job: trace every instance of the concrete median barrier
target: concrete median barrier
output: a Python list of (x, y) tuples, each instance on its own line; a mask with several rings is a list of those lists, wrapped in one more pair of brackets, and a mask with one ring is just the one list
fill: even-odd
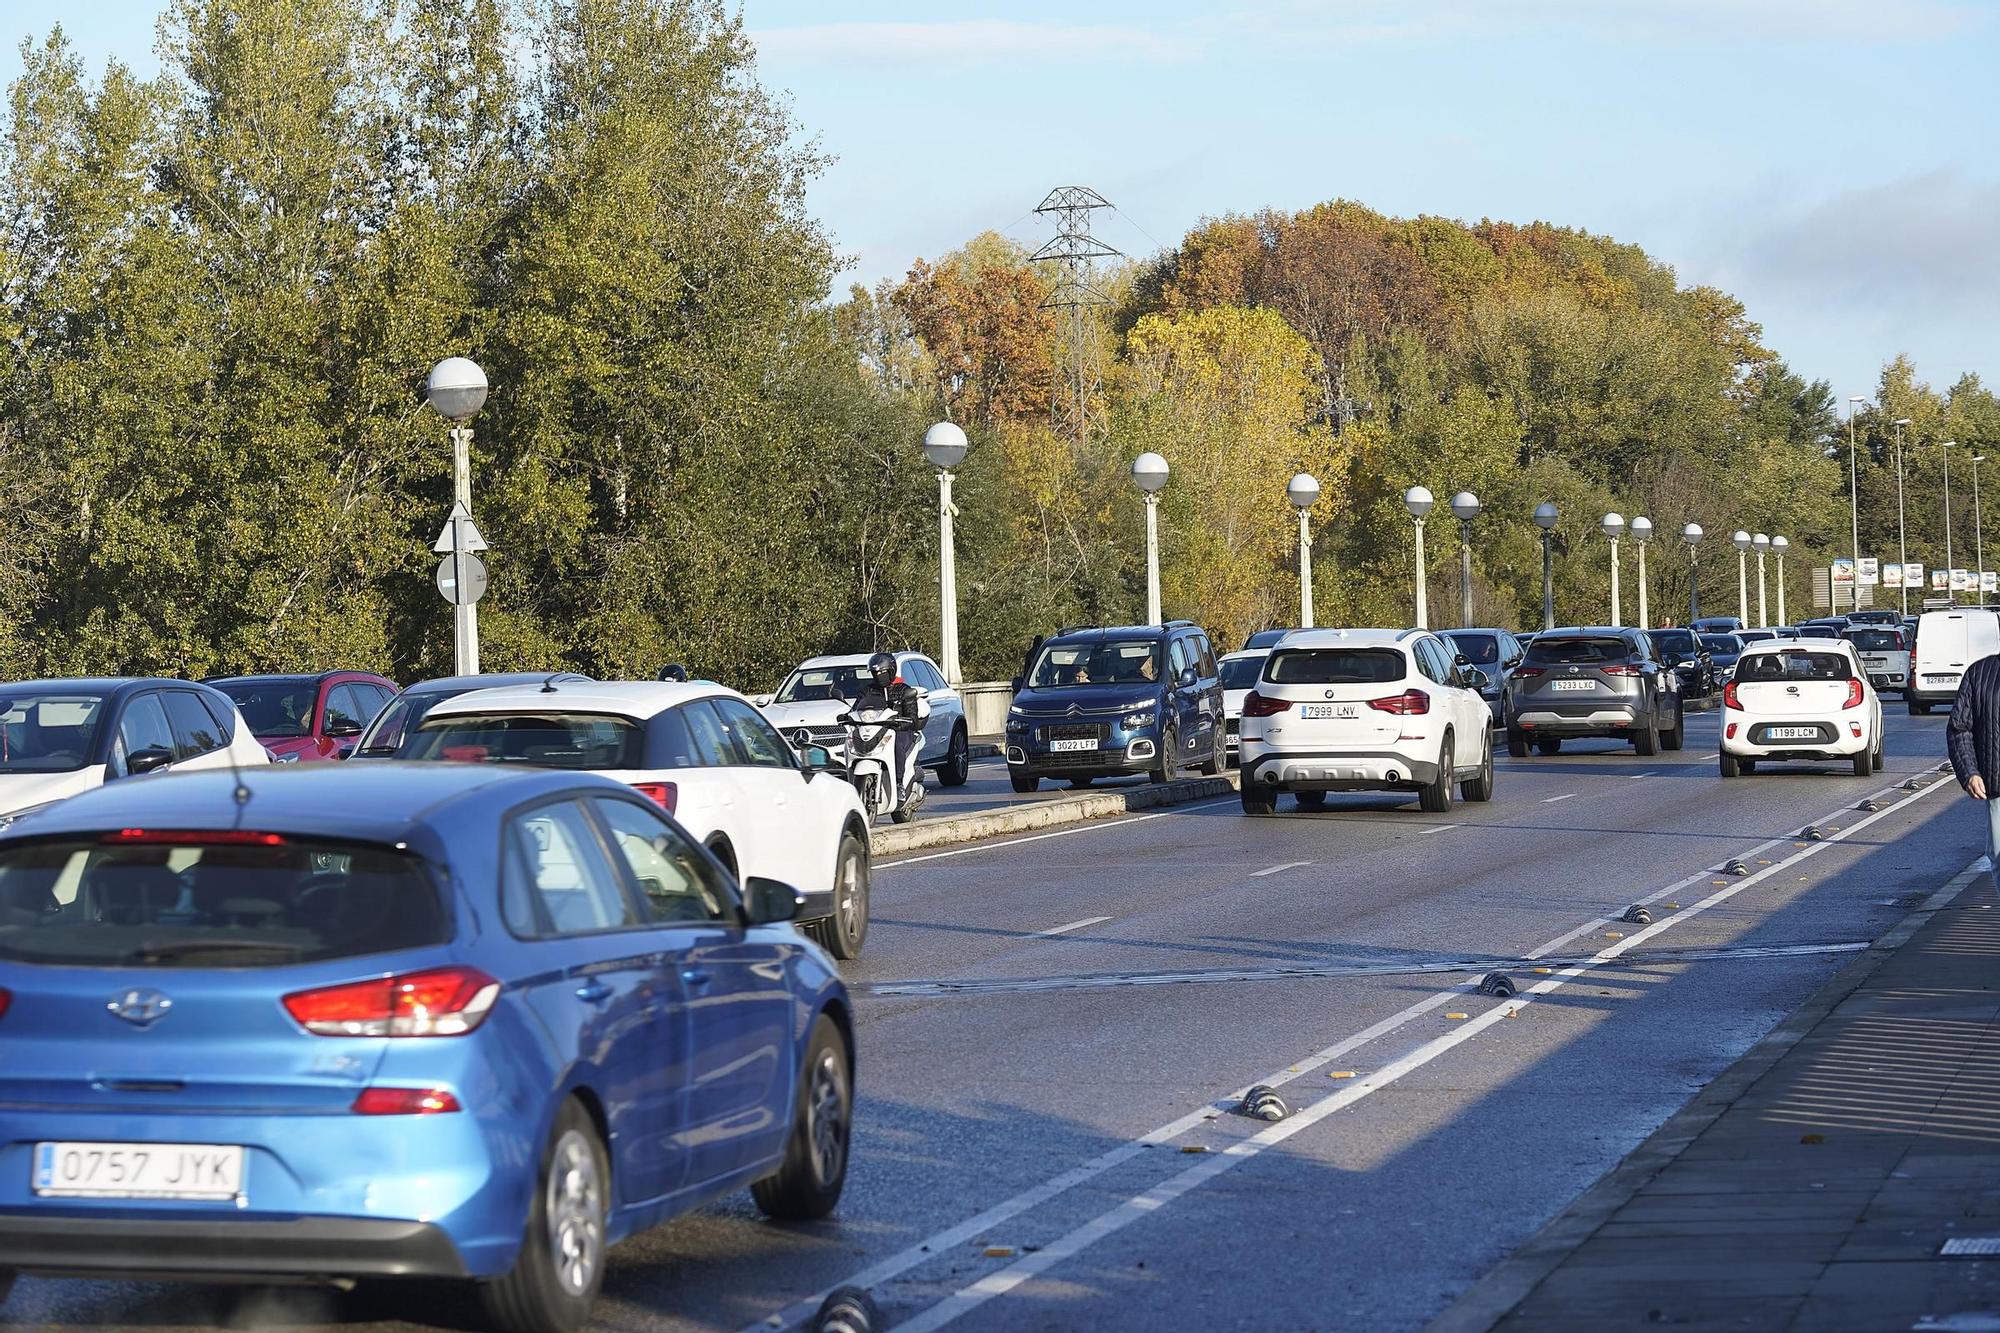
[(988, 838), (1081, 823), (1140, 810), (1172, 806), (1233, 795), (1237, 790), (1237, 776), (1234, 772), (1214, 777), (1193, 777), (1167, 783), (1089, 792), (892, 826), (878, 826), (871, 834), (872, 853), (877, 857), (978, 841)]

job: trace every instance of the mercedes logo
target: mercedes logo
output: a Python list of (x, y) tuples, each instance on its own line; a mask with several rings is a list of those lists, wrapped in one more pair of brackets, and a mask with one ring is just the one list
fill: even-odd
[(807, 728), (801, 727), (796, 729), (792, 735), (792, 739), (795, 746), (803, 748), (810, 744), (812, 740), (811, 731)]
[(173, 1001), (161, 992), (148, 988), (134, 988), (126, 991), (107, 1003), (107, 1010), (113, 1015), (138, 1027), (148, 1027), (166, 1015), (173, 1006)]

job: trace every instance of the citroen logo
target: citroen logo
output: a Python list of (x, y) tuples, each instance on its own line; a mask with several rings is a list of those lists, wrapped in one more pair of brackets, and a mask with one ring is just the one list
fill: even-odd
[(136, 989), (126, 991), (107, 1003), (107, 1009), (111, 1014), (138, 1027), (149, 1027), (167, 1014), (173, 1006), (173, 1001), (161, 992), (150, 988)]
[(1082, 711), (1079, 705), (1072, 704), (1068, 706), (1066, 715), (1070, 717), (1077, 717), (1081, 715)]

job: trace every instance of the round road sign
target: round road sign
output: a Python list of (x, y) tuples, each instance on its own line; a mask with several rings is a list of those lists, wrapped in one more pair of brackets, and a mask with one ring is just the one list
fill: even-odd
[[(435, 584), (446, 601), (454, 605), (468, 605), (478, 602), (488, 588), (488, 574), (485, 564), (478, 556), (467, 553), (462, 556), (446, 555), (438, 564), (435, 576)], [(464, 565), (465, 585), (462, 595), (459, 589), (456, 566), (461, 559)]]

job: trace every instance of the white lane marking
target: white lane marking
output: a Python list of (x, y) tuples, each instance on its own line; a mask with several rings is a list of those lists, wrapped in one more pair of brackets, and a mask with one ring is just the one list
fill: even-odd
[(986, 841), (952, 850), (910, 857), (895, 861), (874, 863), (872, 870), (881, 870), (986, 851), (1003, 850), (1028, 843), (1110, 828), (1116, 828), (1196, 810), (1236, 804), (1232, 801), (1221, 800), (1181, 805), (1147, 814), (1099, 821), (1090, 821), (1077, 826), (1024, 837)]
[(1255, 872), (1251, 872), (1251, 877), (1264, 877), (1276, 874), (1288, 869), (1304, 867), (1314, 864), (1310, 861), (1295, 861), (1271, 866)]
[(1052, 937), (1062, 935), (1113, 919), (1111, 915), (1099, 915), (1034, 933), (1042, 937)]
[(1443, 832), (1462, 827), (1462, 825), (1456, 824), (1446, 824), (1418, 830), (1419, 834), (1427, 834)]
[(1554, 803), (1574, 797), (1577, 793), (1567, 793), (1549, 798), (1545, 798), (1541, 803)]
[(1807, 848), (1619, 941), (1522, 992), (1514, 1001), (1493, 1006), (1469, 1022), (1422, 1045), (1370, 1075), (1295, 1112), (1291, 1117), (1230, 1145), (1148, 1189), (1134, 1195), (1035, 1252), (964, 1287), (913, 1317), (897, 1323), (898, 1333), (931, 1333), (988, 1301), (1005, 1294), (1128, 1225), (1150, 1215), (1222, 1173), (1434, 1061), (1481, 1032), (1620, 955), (1641, 942), (1730, 899), (1760, 879), (1819, 852), (1852, 831), (1922, 796), (1920, 791), (1828, 840)]
[(1647, 771), (1642, 773), (1627, 775), (1628, 780), (1634, 780), (1653, 777), (1658, 775), (1657, 771)]
[[(1132, 1139), (991, 1207), (961, 1223), (923, 1239), (834, 1284), (814, 1292), (771, 1315), (743, 1326), (742, 1333), (794, 1328), (813, 1315), (835, 1285), (855, 1285), (867, 1290), (938, 1257), (941, 1252), (975, 1239), (1130, 1160), (1156, 1145), (1169, 1143), (1239, 1100), (1249, 1085), (1137, 1138)], [(1282, 1087), (1392, 1032), (1476, 988), (1475, 979), (1439, 991), (1318, 1052), (1255, 1081), (1270, 1087)], [(1835, 846), (1852, 833), (1900, 810), (1943, 784), (1932, 783), (1841, 830), (1827, 841), (1810, 845), (1798, 858)], [(1579, 936), (1608, 924), (1612, 917), (1598, 917), (1525, 955), (1531, 959), (1544, 957)], [(1648, 938), (1653, 930), (1687, 919), (1695, 909), (1675, 913), (1619, 943), (1629, 946)], [(1705, 869), (1640, 901), (1651, 903), (1714, 873)], [(1780, 869), (1796, 857), (1764, 869), (1723, 891), (1731, 894)], [(1791, 839), (1772, 839), (1741, 855), (1748, 856)], [(1475, 1023), (1504, 1012), (1505, 1006), (1497, 1006)], [(1895, 793), (1892, 788), (1874, 794), (1879, 798)]]

